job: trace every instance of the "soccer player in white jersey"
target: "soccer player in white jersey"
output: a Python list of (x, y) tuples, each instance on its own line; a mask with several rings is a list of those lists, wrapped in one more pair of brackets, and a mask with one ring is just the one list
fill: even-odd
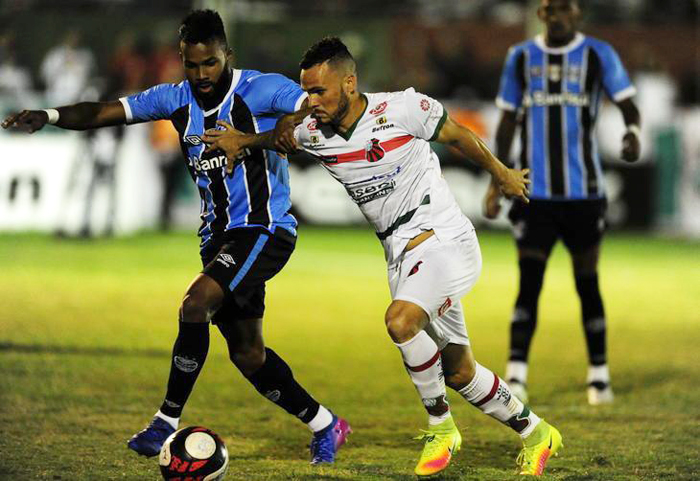
[[(433, 140), (453, 146), (490, 173), (504, 195), (527, 201), (527, 171), (509, 169), (493, 156), (483, 142), (469, 130), (452, 121), (440, 103), (411, 89), (400, 92), (365, 94), (358, 91), (355, 62), (344, 44), (337, 37), (322, 39), (306, 52), (301, 63), (301, 85), (308, 95), (312, 115), (305, 117), (294, 133), (299, 147), (316, 158), (323, 167), (343, 185), (375, 230), (385, 250), (392, 301), (384, 315), (388, 333), (401, 353), (406, 369), (420, 396), (428, 414), (428, 427), (420, 438), (426, 442), (415, 472), (420, 476), (432, 476), (444, 470), (461, 444), (461, 435), (452, 418), (446, 394), (446, 384), (479, 409), (512, 428), (522, 437), (524, 446), (518, 460), (521, 474), (542, 474), (547, 459), (562, 446), (559, 432), (532, 412), (510, 393), (508, 385), (495, 374), (475, 361), (471, 350), (460, 299), (474, 286), (481, 269), (481, 254), (473, 225), (461, 211), (441, 174), (439, 160), (428, 143)], [(233, 158), (251, 141), (260, 141), (256, 136), (238, 133), (228, 125), (225, 131), (208, 131), (203, 140)], [(270, 139), (284, 131), (279, 124)]]

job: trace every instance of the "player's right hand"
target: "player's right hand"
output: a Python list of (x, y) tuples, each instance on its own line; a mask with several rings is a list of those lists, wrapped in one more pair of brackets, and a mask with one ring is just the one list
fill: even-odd
[(32, 133), (41, 129), (48, 123), (48, 114), (42, 110), (24, 110), (20, 112), (9, 116), (1, 124), (3, 129), (7, 129), (13, 127), (25, 132)]
[(274, 131), (274, 143), (276, 151), (286, 154), (292, 154), (297, 152), (297, 144), (294, 135), (294, 130), (297, 123), (293, 114), (281, 117), (276, 124)]

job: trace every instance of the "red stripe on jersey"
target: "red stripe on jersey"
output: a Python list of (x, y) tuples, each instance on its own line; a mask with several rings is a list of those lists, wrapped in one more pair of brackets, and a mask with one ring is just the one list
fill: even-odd
[[(338, 164), (348, 162), (363, 160), (367, 160), (367, 150), (364, 149), (351, 152), (344, 153), (336, 155), (321, 155), (320, 157), (323, 162), (329, 164)], [(403, 146), (414, 138), (414, 136), (408, 134), (384, 141), (379, 144), (384, 151), (385, 152), (389, 152)]]
[(421, 372), (426, 370), (436, 363), (437, 361), (440, 357), (440, 351), (437, 351), (435, 355), (430, 359), (426, 362), (418, 366), (414, 367), (410, 366), (407, 364), (405, 364), (408, 369), (414, 372)]
[(499, 380), (498, 376), (494, 374), (494, 382), (492, 386), (491, 390), (488, 395), (487, 395), (482, 399), (475, 403), (471, 403), (476, 407), (478, 407), (484, 404), (492, 399), (495, 395), (498, 389), (499, 385)]

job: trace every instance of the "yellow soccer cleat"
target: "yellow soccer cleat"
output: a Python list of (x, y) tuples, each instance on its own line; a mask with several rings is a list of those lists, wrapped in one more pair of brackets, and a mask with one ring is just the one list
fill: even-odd
[(419, 476), (432, 476), (444, 470), (449, 464), (453, 455), (461, 448), (461, 444), (462, 438), (452, 418), (450, 417), (438, 425), (432, 426), (426, 431), (420, 430), (424, 433), (414, 439), (425, 440), (425, 444), (419, 461), (415, 469), (415, 474)]
[(559, 449), (563, 446), (562, 437), (557, 429), (542, 420), (535, 429), (523, 442), (524, 446), (519, 455), (516, 462), (520, 470), (519, 475), (533, 475), (538, 476), (543, 474), (546, 463), (551, 456), (556, 456)]

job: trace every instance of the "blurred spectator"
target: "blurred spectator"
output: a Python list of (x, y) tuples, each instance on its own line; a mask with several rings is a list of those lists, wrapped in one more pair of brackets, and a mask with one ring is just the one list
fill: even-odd
[(16, 110), (20, 106), (33, 107), (36, 103), (35, 96), (32, 91), (32, 84), (31, 77), (27, 69), (17, 64), (14, 39), (14, 35), (10, 33), (6, 33), (0, 36), (0, 96), (2, 96), (3, 107), (7, 110)]
[(89, 84), (95, 65), (93, 54), (86, 48), (80, 47), (80, 34), (73, 30), (67, 33), (62, 43), (49, 51), (43, 61), (40, 68), (41, 76), (46, 88), (47, 103), (54, 105), (64, 105), (74, 103), (81, 100), (83, 92)]
[(145, 51), (146, 42), (137, 42), (135, 34), (130, 31), (122, 33), (119, 37), (113, 54), (110, 63), (110, 90), (119, 95), (126, 95), (143, 90), (148, 85), (150, 85), (149, 79), (146, 78), (148, 69), (148, 59)]

